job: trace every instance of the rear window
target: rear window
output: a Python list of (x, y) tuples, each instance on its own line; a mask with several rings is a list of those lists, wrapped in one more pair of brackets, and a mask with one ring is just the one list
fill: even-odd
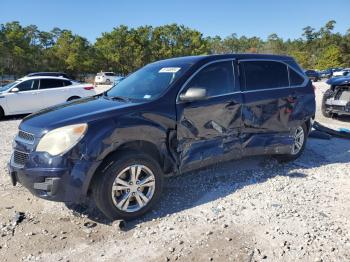
[(64, 86), (63, 81), (59, 79), (41, 79), (40, 85), (40, 89), (48, 89), (62, 87)]
[(106, 76), (115, 76), (115, 74), (113, 73), (105, 73)]
[(300, 85), (304, 82), (304, 78), (299, 74), (291, 68), (289, 68), (290, 85), (292, 86), (296, 86)]
[(283, 63), (272, 61), (246, 61), (240, 63), (242, 71), (244, 76), (243, 83), (245, 83), (245, 87), (248, 91), (252, 90), (256, 90), (276, 88), (285, 87), (289, 87), (289, 83), (287, 66)]

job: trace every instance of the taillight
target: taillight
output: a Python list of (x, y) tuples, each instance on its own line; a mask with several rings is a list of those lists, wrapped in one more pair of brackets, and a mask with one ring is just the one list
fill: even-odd
[(88, 86), (83, 88), (86, 90), (93, 90), (95, 88), (92, 86)]

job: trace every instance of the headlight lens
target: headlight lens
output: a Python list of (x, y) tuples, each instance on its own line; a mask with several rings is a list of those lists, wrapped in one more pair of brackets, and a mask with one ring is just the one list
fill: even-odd
[(51, 131), (44, 135), (37, 146), (36, 151), (44, 152), (48, 152), (49, 154), (54, 156), (59, 155), (66, 152), (71, 149), (75, 145), (76, 145), (85, 134), (87, 130), (87, 124), (81, 124), (71, 125), (55, 129)]

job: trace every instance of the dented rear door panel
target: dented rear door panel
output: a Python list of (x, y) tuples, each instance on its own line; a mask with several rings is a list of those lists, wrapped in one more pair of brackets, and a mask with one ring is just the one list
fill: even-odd
[(293, 142), (293, 138), (290, 134), (291, 127), (290, 122), (293, 117), (293, 111), (294, 103), (291, 97), (291, 91), (288, 87), (284, 89), (264, 91), (246, 92), (243, 95), (244, 99), (242, 111), (242, 119), (243, 125), (241, 139), (242, 137), (242, 148), (245, 155), (267, 154), (278, 153), (288, 153)]
[(288, 68), (287, 64), (281, 61), (261, 60), (241, 60), (239, 64), (240, 80), (242, 84), (243, 96), (242, 121), (243, 124), (241, 137), (242, 143), (242, 148), (244, 155), (277, 154), (286, 154), (290, 152), (294, 139), (292, 135), (292, 122), (296, 122), (300, 123), (302, 117), (295, 107), (297, 103), (297, 95), (290, 86)]

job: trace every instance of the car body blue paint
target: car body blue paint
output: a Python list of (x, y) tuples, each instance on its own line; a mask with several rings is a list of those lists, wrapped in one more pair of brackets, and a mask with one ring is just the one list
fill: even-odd
[[(220, 55), (187, 57), (161, 61), (165, 66), (173, 66), (180, 62), (192, 64), (188, 70), (157, 99), (150, 101), (120, 101), (109, 99), (102, 95), (69, 102), (40, 111), (27, 117), (21, 122), (19, 129), (35, 135), (35, 143), (31, 145), (15, 140), (14, 149), (29, 153), (29, 158), (24, 167), (19, 168), (11, 164), (9, 165), (10, 173), (35, 195), (50, 200), (70, 202), (80, 202), (84, 201), (94, 175), (107, 156), (129, 143), (137, 141), (150, 143), (158, 150), (162, 167), (165, 172), (179, 173), (247, 155), (266, 154), (283, 154), (289, 152), (293, 141), (291, 134), (293, 129), (314, 116), (315, 112), (315, 98), (310, 82), (299, 87), (257, 93), (243, 93), (239, 77), (239, 66), (236, 62), (242, 59), (272, 59), (289, 64), (297, 71), (302, 71), (291, 57), (283, 56), (246, 54), (248, 55)], [(224, 59), (232, 59), (235, 76), (235, 93), (204, 100), (177, 104), (176, 98), (185, 82), (200, 68), (207, 63)], [(88, 131), (82, 140), (68, 152), (60, 156), (51, 156), (47, 153), (35, 151), (36, 146), (42, 136), (49, 131), (62, 126), (80, 123), (88, 123)], [(58, 193), (50, 196), (46, 191), (34, 189), (32, 184), (44, 182), (47, 177), (60, 177)]]
[(350, 84), (350, 76), (345, 76), (343, 77), (334, 77), (329, 79), (326, 83), (332, 86), (339, 85), (341, 85)]

